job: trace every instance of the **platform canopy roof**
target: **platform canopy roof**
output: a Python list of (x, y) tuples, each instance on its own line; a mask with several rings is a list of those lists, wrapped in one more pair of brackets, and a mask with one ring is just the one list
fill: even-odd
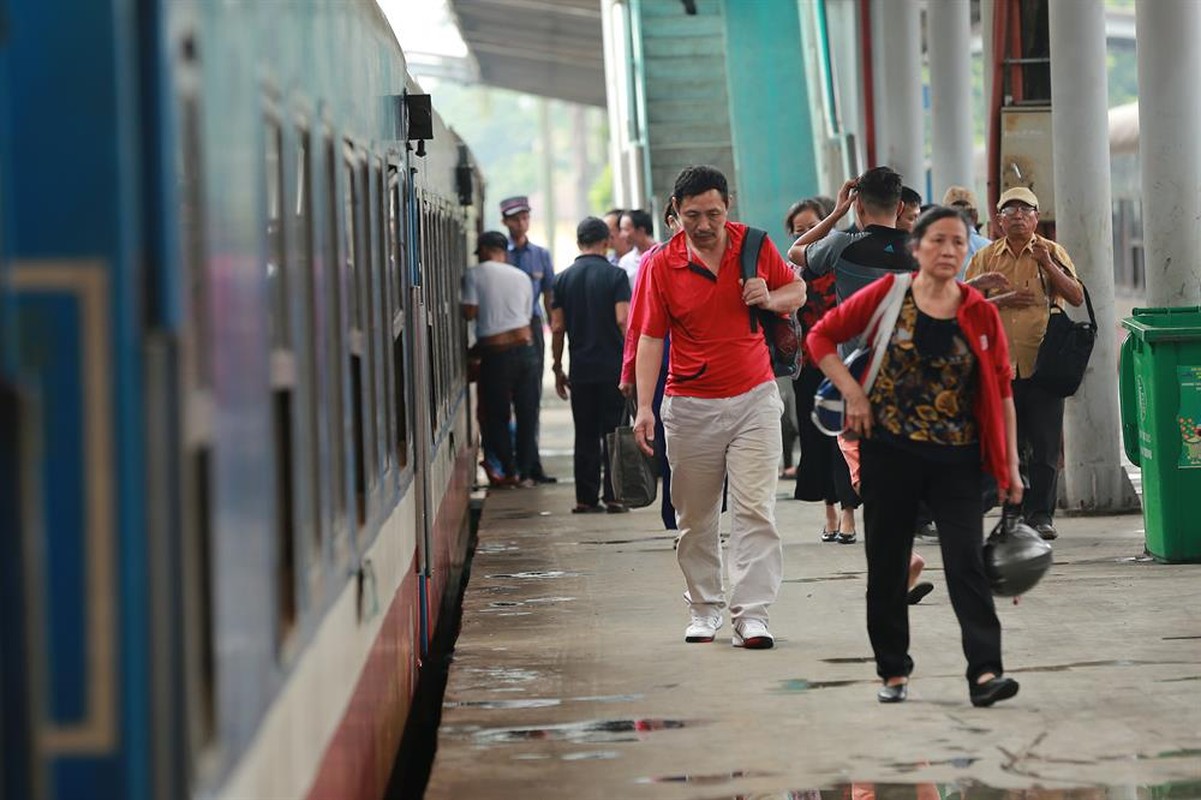
[(448, 0), (463, 39), (478, 65), (481, 82), (493, 86), (593, 106), (604, 106), (606, 94), (602, 40), (601, 0)]

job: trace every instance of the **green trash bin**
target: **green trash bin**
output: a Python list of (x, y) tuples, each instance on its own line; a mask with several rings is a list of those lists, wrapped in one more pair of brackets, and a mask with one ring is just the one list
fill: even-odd
[(1174, 562), (1201, 562), (1201, 436), (1201, 306), (1173, 308), (1137, 308), (1121, 324), (1130, 332), (1120, 351), (1120, 390), (1123, 445), (1128, 458), (1142, 470), (1142, 494), (1147, 552), (1159, 561)]

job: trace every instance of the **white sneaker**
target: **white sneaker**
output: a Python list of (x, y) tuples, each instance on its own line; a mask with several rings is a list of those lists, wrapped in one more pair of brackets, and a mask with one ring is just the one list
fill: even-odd
[(720, 611), (714, 611), (690, 609), (691, 621), (685, 631), (685, 641), (689, 643), (706, 643), (714, 640), (717, 631), (721, 626), (723, 621)]
[(774, 645), (774, 638), (769, 631), (765, 622), (757, 619), (742, 619), (735, 622), (732, 643), (733, 647), (743, 647), (749, 649), (771, 649)]

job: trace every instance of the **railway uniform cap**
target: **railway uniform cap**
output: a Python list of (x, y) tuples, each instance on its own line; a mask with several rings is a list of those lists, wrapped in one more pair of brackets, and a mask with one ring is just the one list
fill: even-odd
[(527, 196), (514, 196), (500, 200), (500, 210), (503, 218), (522, 212), (527, 212), (531, 210)]
[(1012, 202), (1021, 202), (1033, 207), (1036, 211), (1039, 207), (1039, 202), (1037, 197), (1029, 188), (1020, 186), (1011, 188), (1005, 191), (1000, 197), (997, 204), (997, 209), (1001, 210), (1008, 204)]
[(482, 255), (485, 250), (499, 249), (503, 251), (508, 249), (508, 238), (505, 234), (495, 231), (487, 231), (480, 235), (477, 241), (476, 255)]
[(956, 185), (952, 185), (946, 190), (941, 204), (945, 206), (959, 205), (974, 209), (979, 208), (975, 193), (966, 187)]
[(581, 245), (592, 245), (607, 240), (610, 236), (611, 231), (608, 225), (604, 220), (590, 216), (581, 221), (577, 227), (577, 243)]

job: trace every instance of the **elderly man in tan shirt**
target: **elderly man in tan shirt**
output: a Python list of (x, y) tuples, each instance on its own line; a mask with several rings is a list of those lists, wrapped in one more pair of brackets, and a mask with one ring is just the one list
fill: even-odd
[(1030, 380), (1048, 321), (1051, 304), (1065, 300), (1074, 307), (1083, 303), (1083, 291), (1070, 257), (1060, 245), (1037, 235), (1038, 199), (1029, 188), (1015, 186), (1002, 194), (998, 203), (1000, 227), (1005, 236), (976, 252), (966, 272), (967, 283), (982, 291), (997, 305), (1009, 343), (1014, 376), (1013, 393), (1017, 414), (1019, 447), (1024, 454), (1022, 470), (1030, 484), (1022, 508), (1027, 521), (1046, 540), (1058, 536), (1053, 523), (1057, 495), (1058, 465), (1063, 422), (1064, 400), (1047, 392)]

